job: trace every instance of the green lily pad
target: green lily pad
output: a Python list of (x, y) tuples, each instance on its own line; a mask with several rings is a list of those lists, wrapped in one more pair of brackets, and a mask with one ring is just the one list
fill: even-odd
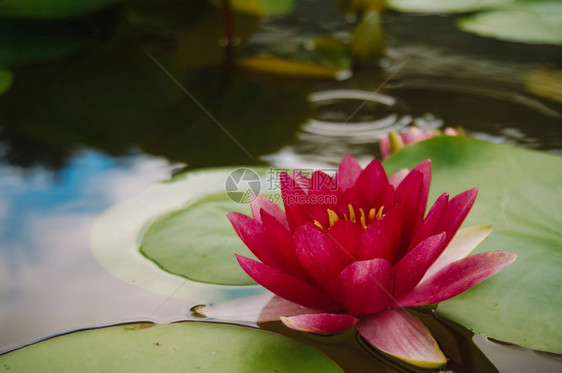
[(110, 5), (118, 2), (120, 0), (4, 0), (0, 2), (0, 17), (26, 18), (47, 19), (56, 19), (76, 17), (89, 14), (102, 9)]
[(198, 200), (184, 209), (172, 213), (158, 220), (152, 224), (143, 236), (140, 250), (148, 258), (152, 260), (163, 269), (171, 273), (196, 281), (219, 284), (236, 285), (250, 285), (255, 283), (241, 268), (233, 257), (235, 253), (253, 256), (242, 242), (235, 234), (226, 214), (232, 211), (237, 211), (249, 215), (250, 211), (249, 205), (236, 205), (224, 192), (210, 195)]
[(165, 372), (342, 372), (338, 366), (312, 347), (282, 336), (261, 330), (223, 324), (186, 322), (166, 325), (156, 325), (148, 323), (125, 325), (76, 332), (51, 339), (7, 354), (0, 357), (0, 367), (7, 371), (24, 372)]
[(441, 0), (387, 0), (387, 6), (394, 10), (402, 12), (417, 13), (460, 13), (479, 10), (486, 8), (513, 3), (514, 0)]
[(11, 86), (13, 82), (13, 73), (8, 69), (0, 67), (0, 95), (1, 95), (7, 91)]
[(475, 186), (479, 187), (479, 195), (465, 225), (492, 224), (494, 228), (490, 237), (476, 251), (507, 250), (518, 254), (518, 259), (513, 265), (479, 285), (458, 296), (439, 305), (438, 313), (455, 321), (478, 333), (501, 340), (538, 350), (562, 353), (562, 329), (558, 327), (562, 305), (562, 293), (559, 288), (562, 281), (562, 200), (562, 158), (538, 152), (466, 138), (452, 137), (439, 137), (411, 145), (392, 156), (385, 164), (388, 171), (392, 172), (405, 167), (411, 168), (424, 159), (431, 158), (433, 166), (432, 200), (445, 191), (453, 195)]
[[(237, 286), (225, 287), (216, 285), (249, 285), (254, 283), (240, 268), (232, 252), (252, 256), (251, 252), (239, 240), (226, 216), (229, 211), (249, 212), (249, 205), (234, 203), (225, 192), (226, 182), (234, 168), (210, 168), (191, 171), (177, 175), (169, 181), (157, 184), (144, 192), (120, 203), (100, 215), (92, 229), (91, 236), (91, 245), (94, 255), (105, 268), (123, 280), (153, 292), (168, 295), (173, 294), (174, 298), (203, 303), (213, 303), (264, 292), (263, 288), (256, 286)], [(253, 167), (252, 169), (259, 177), (262, 193), (274, 193), (277, 186), (272, 184), (266, 167)]]
[(458, 21), (458, 25), (462, 30), (484, 36), (509, 41), (538, 44), (553, 44), (558, 45), (562, 44), (562, 3), (558, 2), (544, 2), (538, 1), (523, 4), (502, 10), (496, 10), (482, 13), (463, 18)]

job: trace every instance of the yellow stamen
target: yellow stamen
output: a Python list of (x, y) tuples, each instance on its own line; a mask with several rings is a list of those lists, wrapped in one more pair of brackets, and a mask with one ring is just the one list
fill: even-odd
[(349, 219), (350, 220), (354, 223), (356, 223), (356, 219), (355, 212), (352, 205), (350, 204), (348, 204), (349, 214), (350, 214)]
[(322, 225), (319, 221), (315, 220), (314, 221), (314, 225), (315, 225), (321, 229), (324, 229)]
[(385, 206), (381, 206), (381, 207), (378, 212), (376, 216), (377, 219), (381, 218), (383, 213), (384, 207)]
[(329, 226), (332, 227), (335, 223), (339, 221), (340, 219), (336, 212), (330, 209), (327, 209), (328, 214), (329, 218)]
[(361, 212), (360, 220), (361, 226), (365, 229), (367, 228), (366, 215), (363, 209), (361, 208), (359, 208), (360, 214)]
[(371, 208), (369, 211), (368, 218), (369, 222), (372, 223), (376, 218), (376, 210), (375, 208)]

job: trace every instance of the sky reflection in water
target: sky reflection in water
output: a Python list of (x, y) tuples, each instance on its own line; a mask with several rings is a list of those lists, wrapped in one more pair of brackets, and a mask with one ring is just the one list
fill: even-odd
[[(87, 151), (73, 158), (71, 164), (54, 178), (52, 173), (39, 170), (28, 171), (25, 176), (6, 165), (0, 169), (0, 295), (2, 301), (0, 351), (46, 336), (75, 329), (126, 321), (147, 319), (164, 300), (164, 296), (153, 294), (117, 279), (100, 265), (91, 252), (89, 241), (91, 227), (98, 215), (112, 205), (141, 191), (151, 184), (168, 178), (172, 168), (166, 160), (139, 155), (120, 158), (112, 158), (93, 151)], [(171, 300), (152, 317), (155, 321), (164, 322), (184, 317), (186, 302)]]

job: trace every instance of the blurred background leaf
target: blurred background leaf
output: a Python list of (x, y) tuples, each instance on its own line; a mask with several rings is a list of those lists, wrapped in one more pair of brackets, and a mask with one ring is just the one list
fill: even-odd
[(79, 50), (83, 47), (85, 36), (81, 31), (69, 24), (41, 21), (19, 20), (0, 20), (0, 64), (6, 66), (43, 62), (55, 60), (69, 55)]
[(119, 2), (122, 0), (2, 0), (0, 3), (0, 17), (26, 18), (41, 19), (62, 19), (83, 16), (103, 9)]
[[(295, 0), (228, 0), (233, 11), (262, 17), (270, 15), (285, 15), (291, 12), (295, 5)], [(209, 0), (217, 9), (221, 9), (225, 0)]]
[(524, 80), (528, 91), (540, 96), (556, 101), (562, 102), (562, 70), (535, 70), (537, 71), (532, 71), (524, 75)]
[(13, 76), (12, 71), (8, 69), (0, 66), (0, 96), (4, 94), (11, 86), (13, 82)]
[(384, 53), (384, 40), (385, 36), (380, 14), (377, 10), (368, 10), (363, 13), (360, 21), (353, 32), (350, 48), (354, 59), (357, 65), (362, 66), (376, 66), (380, 57), (382, 57)]
[(462, 30), (474, 33), (483, 36), (496, 38), (502, 40), (519, 42), (524, 43), (547, 44), (562, 45), (562, 3), (558, 1), (537, 1), (533, 2), (527, 1), (520, 1), (512, 6), (501, 9), (480, 13), (463, 18), (458, 21), (458, 25)]
[(387, 0), (388, 7), (391, 9), (402, 12), (421, 13), (461, 13), (475, 11), (492, 7), (500, 6), (512, 3), (517, 0), (431, 0)]

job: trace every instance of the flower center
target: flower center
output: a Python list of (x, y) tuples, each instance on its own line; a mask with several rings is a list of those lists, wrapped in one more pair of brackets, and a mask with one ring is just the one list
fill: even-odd
[[(352, 221), (353, 223), (360, 224), (363, 229), (366, 229), (368, 225), (381, 217), (385, 206), (381, 206), (379, 210), (372, 208), (366, 213), (361, 207), (357, 210), (350, 204), (348, 204), (348, 212), (339, 215), (335, 211), (331, 209), (327, 209), (329, 220), (329, 229), (337, 222), (342, 219)], [(322, 224), (318, 221), (314, 219), (314, 224), (323, 230)]]

